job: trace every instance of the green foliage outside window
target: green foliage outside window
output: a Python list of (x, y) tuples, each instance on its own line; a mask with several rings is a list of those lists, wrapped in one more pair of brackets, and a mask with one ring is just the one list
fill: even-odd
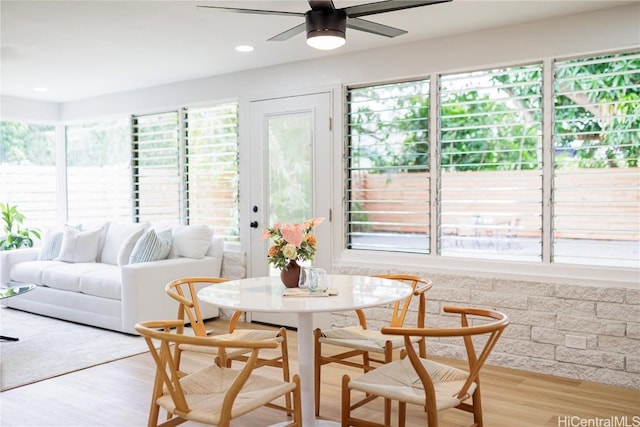
[(29, 164), (43, 166), (50, 166), (55, 164), (55, 146), (51, 143), (55, 130), (53, 126), (31, 124), (22, 122), (4, 121), (0, 121), (0, 163), (25, 164)]
[[(571, 153), (582, 167), (637, 167), (640, 123), (640, 59), (637, 53), (572, 61), (570, 66), (557, 68), (556, 89), (569, 93), (555, 97), (555, 118), (556, 134), (567, 134), (556, 141), (556, 152), (560, 155)], [(528, 117), (532, 110), (539, 108), (538, 101), (542, 87), (539, 71), (527, 71), (524, 67), (491, 76), (496, 88), (496, 95), (492, 96), (471, 88), (441, 101), (439, 117), (444, 118), (440, 125), (449, 129), (442, 137), (442, 157), (447, 158), (452, 170), (522, 170), (539, 168), (541, 161), (538, 154), (540, 141), (535, 127), (517, 126), (487, 126), (487, 116), (494, 123), (512, 123), (516, 120), (541, 122), (542, 117)], [(359, 98), (370, 98), (372, 105), (386, 103), (387, 107), (379, 111), (367, 106), (350, 113), (350, 135), (376, 139), (381, 143), (354, 149), (351, 154), (352, 158), (366, 157), (377, 167), (369, 173), (384, 173), (385, 167), (406, 166), (408, 171), (425, 171), (417, 166), (428, 167), (428, 143), (429, 95), (406, 97), (398, 97), (394, 105), (390, 101), (396, 95), (389, 89), (393, 84), (357, 89)], [(385, 141), (400, 133), (406, 133), (403, 152), (391, 152)], [(384, 115), (390, 111), (403, 112), (391, 121)], [(584, 140), (579, 149), (575, 149), (575, 135)], [(456, 144), (447, 144), (447, 140), (454, 140)], [(514, 112), (520, 112), (520, 117), (514, 117)], [(536, 84), (523, 84), (536, 81), (541, 82)]]
[[(556, 64), (555, 88), (557, 95), (555, 101), (555, 145), (556, 155), (563, 158), (563, 162), (556, 162), (556, 167), (600, 168), (607, 167), (638, 167), (638, 150), (640, 146), (640, 53), (632, 53), (560, 62)], [(569, 156), (574, 158), (567, 162)]]

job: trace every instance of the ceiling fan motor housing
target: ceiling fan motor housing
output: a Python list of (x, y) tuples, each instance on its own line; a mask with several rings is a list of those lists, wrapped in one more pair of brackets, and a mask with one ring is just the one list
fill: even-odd
[(347, 15), (344, 10), (337, 9), (335, 10), (310, 10), (305, 13), (305, 19), (307, 38), (318, 36), (336, 36), (345, 39)]

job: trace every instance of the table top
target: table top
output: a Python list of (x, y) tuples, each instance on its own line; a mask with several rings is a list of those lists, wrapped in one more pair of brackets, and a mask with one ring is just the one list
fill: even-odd
[(32, 284), (28, 284), (30, 285), (25, 285), (6, 288), (0, 288), (0, 299), (2, 299), (20, 295), (30, 291), (36, 288), (36, 285)]
[(283, 297), (285, 287), (277, 276), (269, 277), (261, 277), (229, 281), (212, 285), (202, 289), (198, 293), (199, 298), (203, 301), (225, 308), (253, 312), (272, 312), (311, 313), (341, 311), (378, 306), (397, 301), (407, 297), (412, 291), (411, 286), (398, 281), (368, 276), (344, 275), (327, 275), (328, 287), (337, 290), (337, 295), (300, 297)]

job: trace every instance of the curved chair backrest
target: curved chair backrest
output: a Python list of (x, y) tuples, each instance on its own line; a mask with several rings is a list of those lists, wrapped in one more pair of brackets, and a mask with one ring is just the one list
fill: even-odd
[[(260, 349), (275, 348), (279, 344), (275, 341), (259, 340), (219, 340), (215, 338), (185, 335), (181, 333), (183, 320), (160, 320), (156, 321), (144, 321), (135, 325), (135, 329), (145, 340), (156, 365), (156, 373), (153, 391), (153, 405), (157, 405), (157, 401), (164, 393), (168, 393), (175, 406), (173, 413), (185, 419), (191, 419), (190, 414), (192, 409), (188, 403), (185, 391), (181, 382), (182, 375), (176, 361), (175, 353), (182, 343), (198, 346), (229, 348), (244, 348), (251, 352), (248, 361), (236, 376), (231, 385), (224, 393), (224, 404), (221, 409), (220, 420), (220, 425), (228, 425), (229, 420), (232, 416), (232, 407), (237, 396), (255, 368)], [(157, 425), (158, 410), (151, 410), (149, 425)], [(198, 404), (198, 400), (193, 400), (193, 404)], [(179, 421), (170, 425), (179, 425)], [(200, 391), (206, 395), (208, 391)], [(198, 371), (193, 375), (199, 375)], [(202, 280), (194, 280), (198, 282)]]
[(432, 280), (418, 276), (402, 274), (382, 274), (374, 276), (377, 277), (400, 281), (409, 284), (414, 291), (405, 299), (394, 303), (391, 317), (389, 325), (391, 327), (402, 327), (409, 309), (413, 296), (420, 296), (420, 301), (418, 326), (423, 326), (425, 309), (424, 304), (424, 293), (432, 288)]
[(183, 320), (188, 320), (192, 327), (195, 335), (202, 337), (207, 336), (207, 334), (198, 301), (197, 294), (196, 284), (201, 283), (217, 284), (228, 281), (229, 279), (213, 277), (186, 277), (171, 281), (166, 285), (165, 289), (168, 295), (180, 303), (178, 309), (178, 319)]
[[(456, 313), (460, 315), (461, 326), (448, 328), (417, 328), (385, 327), (380, 331), (384, 334), (397, 335), (403, 335), (406, 343), (405, 348), (412, 364), (425, 385), (431, 384), (430, 388), (434, 389), (431, 380), (414, 349), (410, 344), (410, 337), (463, 337), (469, 365), (469, 376), (459, 391), (457, 396), (462, 397), (467, 393), (472, 383), (477, 381), (480, 371), (504, 330), (509, 324), (509, 318), (503, 313), (493, 310), (469, 307), (445, 306), (442, 310), (447, 313)], [(472, 337), (479, 335), (488, 336), (479, 354), (475, 349)], [(474, 326), (470, 326), (469, 316), (479, 317), (490, 322)]]

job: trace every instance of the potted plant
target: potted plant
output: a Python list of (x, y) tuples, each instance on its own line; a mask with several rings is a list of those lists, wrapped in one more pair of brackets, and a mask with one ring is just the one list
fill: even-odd
[(7, 250), (18, 249), (24, 247), (33, 247), (34, 239), (41, 239), (40, 231), (36, 229), (22, 228), (21, 226), (25, 218), (18, 210), (16, 205), (12, 206), (8, 203), (0, 203), (0, 211), (2, 218), (3, 225), (2, 236), (0, 236), (0, 250)]

